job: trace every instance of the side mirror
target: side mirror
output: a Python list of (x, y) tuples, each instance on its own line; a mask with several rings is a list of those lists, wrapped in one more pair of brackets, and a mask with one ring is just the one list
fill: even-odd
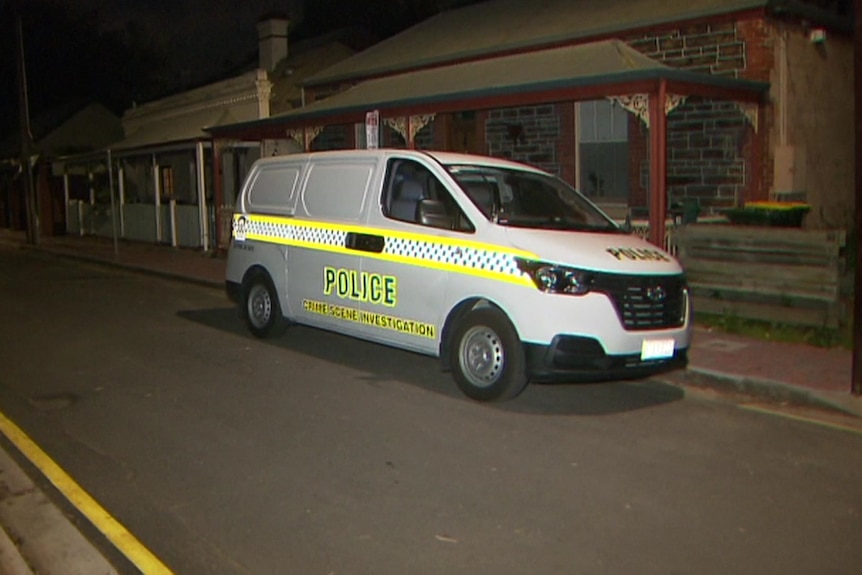
[(424, 199), (419, 202), (418, 210), (419, 220), (421, 224), (433, 227), (447, 229), (453, 229), (454, 219), (447, 213), (445, 205), (441, 201), (428, 199)]

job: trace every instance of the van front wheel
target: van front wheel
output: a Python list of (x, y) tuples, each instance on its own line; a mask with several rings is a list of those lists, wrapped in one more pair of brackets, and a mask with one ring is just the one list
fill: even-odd
[(523, 391), (528, 382), (525, 367), (525, 360), (523, 347), (514, 328), (504, 314), (495, 308), (486, 307), (472, 310), (459, 321), (452, 334), (453, 339), (450, 349), (450, 364), (453, 370), (453, 376), (458, 386), (464, 394), (473, 399), (481, 401), (498, 401), (513, 398)]
[(281, 311), (277, 294), (269, 277), (262, 273), (257, 273), (247, 282), (243, 291), (242, 309), (245, 322), (253, 335), (259, 338), (282, 335), (287, 327), (287, 323)]

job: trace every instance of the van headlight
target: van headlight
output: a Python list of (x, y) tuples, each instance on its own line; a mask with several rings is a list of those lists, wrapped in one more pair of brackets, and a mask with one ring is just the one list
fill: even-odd
[(527, 260), (516, 257), (518, 268), (532, 279), (538, 289), (544, 292), (553, 293), (560, 293), (574, 295), (583, 295), (589, 292), (593, 282), (594, 274), (587, 271), (545, 262)]

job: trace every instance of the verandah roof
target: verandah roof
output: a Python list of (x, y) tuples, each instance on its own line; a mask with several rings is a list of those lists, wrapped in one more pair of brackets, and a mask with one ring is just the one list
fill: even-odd
[(442, 12), (335, 65), (314, 75), (304, 83), (309, 87), (386, 76), (406, 71), (478, 59), (498, 55), (613, 38), (631, 34), (633, 30), (649, 29), (665, 25), (752, 11), (763, 11), (773, 0), (601, 0), (492, 0)]
[(383, 41), (308, 78), (303, 84), (307, 87), (348, 83), (419, 69), (531, 50), (622, 37), (636, 36), (643, 31), (653, 31), (682, 26), (719, 32), (733, 30), (732, 22), (749, 17), (795, 17), (813, 25), (824, 25), (848, 35), (852, 34), (852, 18), (841, 17), (819, 6), (826, 3), (800, 0), (489, 0), (441, 12)]
[(766, 83), (697, 73), (672, 68), (646, 56), (618, 39), (512, 55), (418, 71), (366, 81), (326, 99), (277, 116), (240, 123), (206, 127), (214, 137), (249, 138), (284, 137), (286, 129), (308, 126), (363, 122), (366, 112), (377, 109), (385, 117), (554, 102), (593, 99), (605, 96), (653, 92), (659, 80), (666, 80), (669, 93), (758, 102), (768, 87)]
[(162, 147), (180, 143), (192, 146), (195, 141), (208, 139), (207, 135), (202, 128), (207, 125), (220, 125), (233, 122), (234, 118), (229, 111), (219, 107), (212, 107), (185, 114), (149, 122), (142, 125), (137, 129), (126, 135), (125, 139), (106, 147), (117, 152), (130, 152), (134, 153), (145, 148), (157, 146)]

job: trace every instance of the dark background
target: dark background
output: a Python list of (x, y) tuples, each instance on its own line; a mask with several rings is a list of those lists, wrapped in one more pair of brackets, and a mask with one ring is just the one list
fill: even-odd
[[(17, 134), (19, 119), (16, 68), (16, 20), (22, 17), (31, 120), (47, 113), (62, 117), (64, 109), (71, 112), (92, 101), (100, 102), (118, 115), (135, 103), (144, 103), (200, 85), (230, 77), (254, 67), (257, 57), (257, 21), (267, 15), (287, 15), (291, 20), (290, 43), (349, 26), (363, 27), (380, 41), (445, 9), (488, 0), (69, 0), (0, 0), (0, 142)], [(852, 14), (852, 0), (803, 0), (807, 3), (846, 15)]]
[(242, 0), (55, 0), (0, 0), (0, 140), (17, 133), (19, 116), (16, 69), (16, 20), (22, 18), (31, 120), (46, 112), (62, 115), (64, 109), (73, 110), (92, 101), (100, 102), (118, 115), (135, 103), (143, 103), (240, 73), (244, 68), (253, 68), (257, 60), (257, 21), (265, 15), (285, 15), (291, 19), (289, 43), (344, 27), (360, 25), (380, 40), (423, 20), (445, 8), (478, 0)]

